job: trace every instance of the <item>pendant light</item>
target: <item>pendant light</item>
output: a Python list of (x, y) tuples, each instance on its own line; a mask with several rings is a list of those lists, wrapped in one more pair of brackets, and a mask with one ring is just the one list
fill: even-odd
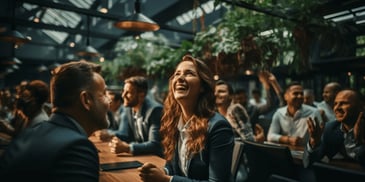
[(15, 65), (22, 64), (22, 63), (19, 59), (15, 57), (15, 49), (16, 45), (14, 42), (12, 48), (11, 52), (11, 56), (1, 61), (0, 62), (1, 64), (6, 65)]
[(0, 35), (0, 39), (1, 41), (15, 43), (17, 45), (21, 45), (30, 41), (30, 40), (23, 35), (19, 32), (14, 29), (13, 30), (5, 32), (5, 33)]
[(156, 31), (160, 29), (160, 26), (155, 22), (144, 15), (140, 12), (140, 4), (139, 0), (136, 0), (135, 3), (134, 10), (135, 10), (134, 14), (126, 19), (122, 19), (114, 23), (114, 26), (118, 28), (130, 31)]
[(76, 53), (76, 55), (83, 57), (96, 57), (100, 55), (98, 51), (93, 47), (90, 44), (90, 18), (91, 17), (87, 16), (87, 38), (86, 47), (82, 50)]
[(9, 58), (2, 61), (1, 60), (1, 64), (7, 65), (11, 65), (22, 64), (22, 63), (18, 58), (14, 57), (11, 57)]
[(30, 41), (30, 39), (29, 39), (19, 32), (15, 30), (15, 15), (16, 1), (14, 0), (12, 4), (12, 15), (11, 30), (9, 31), (7, 31), (0, 35), (0, 39), (1, 41), (14, 43), (16, 45), (21, 45)]

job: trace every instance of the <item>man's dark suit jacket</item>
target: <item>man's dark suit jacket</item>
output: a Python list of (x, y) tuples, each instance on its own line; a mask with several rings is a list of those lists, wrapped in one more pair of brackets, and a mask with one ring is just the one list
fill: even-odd
[(188, 162), (188, 176), (185, 178), (179, 166), (179, 152), (176, 145), (175, 153), (173, 159), (169, 162), (165, 166), (169, 174), (173, 176), (172, 182), (188, 182), (197, 180), (206, 181), (228, 182), (232, 181), (231, 170), (232, 156), (234, 144), (234, 135), (231, 126), (227, 120), (220, 114), (216, 113), (213, 117), (209, 119), (208, 128), (208, 137), (206, 141), (205, 149), (199, 153), (193, 156)]
[(144, 141), (137, 137), (137, 129), (135, 125), (135, 121), (133, 117), (132, 109), (130, 107), (126, 107), (122, 115), (122, 119), (120, 123), (119, 130), (114, 134), (120, 139), (129, 143), (132, 142), (133, 148), (133, 155), (149, 154), (153, 154), (157, 155), (162, 156), (162, 152), (161, 139), (159, 132), (162, 113), (162, 105), (158, 103), (147, 98), (145, 98), (141, 110), (141, 115), (143, 118), (143, 135)]
[(99, 160), (97, 150), (93, 143), (90, 142), (85, 132), (78, 124), (73, 122), (70, 118), (63, 114), (56, 113), (51, 116), (50, 120), (39, 124), (22, 132), (18, 137), (14, 139), (0, 160), (0, 177), (1, 181), (85, 181), (99, 181)]
[[(318, 161), (319, 161), (325, 156), (329, 157), (328, 158), (328, 159), (332, 159), (337, 153), (344, 151), (344, 137), (343, 133), (340, 128), (341, 127), (341, 123), (337, 121), (333, 121), (326, 123), (324, 131), (322, 136), (320, 145), (312, 152), (308, 152), (308, 149), (305, 149), (303, 157), (304, 166), (306, 167), (310, 166), (313, 162)], [(358, 146), (355, 152), (355, 161), (356, 161), (360, 164), (365, 167), (365, 144), (361, 144), (363, 145)]]

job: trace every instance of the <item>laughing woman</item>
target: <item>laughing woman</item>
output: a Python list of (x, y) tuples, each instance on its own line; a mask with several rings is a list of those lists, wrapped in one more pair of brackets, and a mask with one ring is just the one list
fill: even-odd
[(234, 144), (234, 136), (229, 122), (221, 115), (215, 112), (214, 85), (213, 75), (205, 63), (190, 56), (184, 56), (179, 64), (178, 64), (174, 73), (169, 80), (169, 92), (164, 103), (164, 110), (162, 118), (160, 131), (162, 136), (162, 141), (166, 162), (165, 168), (161, 169), (150, 163), (146, 163), (139, 168), (140, 176), (143, 181), (179, 182), (190, 181), (226, 181), (232, 181), (231, 172), (232, 153)]

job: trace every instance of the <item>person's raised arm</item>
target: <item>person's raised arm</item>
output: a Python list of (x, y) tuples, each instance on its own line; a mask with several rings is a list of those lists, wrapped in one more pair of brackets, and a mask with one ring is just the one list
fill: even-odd
[(275, 75), (269, 72), (266, 74), (268, 74), (268, 78), (269, 82), (276, 94), (276, 95), (278, 98), (280, 102), (280, 106), (284, 106), (285, 104), (284, 105), (283, 91), (282, 87), (281, 87), (276, 78)]
[(354, 127), (354, 136), (357, 143), (361, 144), (365, 144), (365, 133), (364, 135), (365, 129), (365, 125), (364, 121), (365, 123), (363, 116), (363, 112), (360, 112), (357, 119), (355, 124)]

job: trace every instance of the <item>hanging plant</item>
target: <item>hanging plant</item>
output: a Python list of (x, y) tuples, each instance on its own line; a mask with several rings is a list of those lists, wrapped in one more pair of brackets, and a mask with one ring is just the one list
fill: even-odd
[(207, 30), (198, 33), (194, 39), (193, 49), (195, 54), (202, 57), (209, 64), (216, 66), (215, 71), (224, 76), (233, 76), (231, 75), (242, 71), (242, 69), (269, 69), (273, 67), (279, 54), (279, 37), (276, 35), (280, 33), (279, 29), (268, 35), (262, 36), (260, 33), (269, 29), (270, 25), (270, 21), (262, 14), (253, 13), (250, 11), (240, 8), (232, 8), (232, 10), (227, 11), (222, 19), (222, 23), (221, 23), (215, 27), (209, 26)]
[[(142, 39), (137, 41), (132, 38), (123, 40), (117, 44), (115, 51), (119, 54), (116, 59), (104, 63), (107, 67), (104, 71), (108, 78), (112, 79), (116, 77), (121, 80), (124, 76), (119, 75), (121, 72), (125, 74), (129, 72), (134, 75), (137, 72), (135, 68), (147, 75), (156, 78), (166, 78), (171, 72), (183, 55), (190, 53), (206, 62), (207, 64), (215, 74), (230, 76), (240, 73), (245, 69), (262, 70), (269, 70), (275, 67), (285, 65), (289, 66), (289, 72), (303, 73), (311, 69), (311, 61), (318, 49), (325, 50), (331, 55), (339, 49), (347, 50), (350, 49), (347, 45), (345, 40), (338, 38), (347, 28), (340, 29), (338, 25), (328, 22), (321, 17), (315, 15), (316, 8), (321, 5), (321, 1), (304, 0), (304, 1), (289, 0), (277, 1), (266, 0), (260, 1), (242, 1), (274, 13), (285, 15), (286, 19), (276, 17), (235, 6), (224, 6), (229, 8), (218, 25), (214, 26), (204, 26), (204, 16), (195, 18), (193, 23), (195, 32), (197, 28), (197, 19), (199, 19), (201, 26), (204, 30), (197, 32), (192, 42), (188, 41), (184, 41), (179, 49), (175, 49), (169, 48), (164, 37), (160, 36), (156, 36), (153, 40), (148, 40)], [(223, 4), (221, 0), (215, 0), (215, 5)], [(316, 47), (310, 46), (317, 41), (321, 43)], [(234, 2), (239, 2), (240, 0), (234, 0)], [(195, 9), (200, 8), (194, 5)], [(193, 2), (197, 4), (198, 0)]]
[[(233, 59), (238, 62), (238, 69), (236, 68), (237, 63), (233, 62), (230, 70), (227, 68), (222, 70), (228, 71), (239, 71), (243, 69), (270, 69), (277, 66), (289, 65), (289, 72), (303, 73), (312, 69), (311, 60), (319, 50), (314, 50), (313, 43), (318, 40), (323, 41), (319, 45), (330, 50), (334, 50), (344, 46), (344, 50), (351, 49), (347, 45), (346, 40), (341, 40), (341, 38), (326, 40), (326, 38), (342, 34), (344, 29), (326, 20), (321, 16), (315, 13), (318, 8), (325, 3), (318, 1), (307, 0), (301, 1), (292, 0), (274, 1), (269, 0), (257, 1), (233, 0), (232, 2), (233, 6), (225, 13), (220, 24), (214, 27), (209, 27), (208, 30), (198, 33), (194, 40), (194, 47), (202, 49), (195, 49), (196, 55), (203, 55), (203, 59), (206, 55), (219, 56), (214, 59), (210, 59), (218, 65), (225, 59)], [(243, 2), (268, 12), (286, 17), (285, 19), (234, 6), (240, 2)], [(220, 0), (216, 0), (215, 5), (222, 4), (227, 1)], [(237, 56), (230, 56), (236, 52)], [(212, 54), (205, 54), (209, 52)]]

